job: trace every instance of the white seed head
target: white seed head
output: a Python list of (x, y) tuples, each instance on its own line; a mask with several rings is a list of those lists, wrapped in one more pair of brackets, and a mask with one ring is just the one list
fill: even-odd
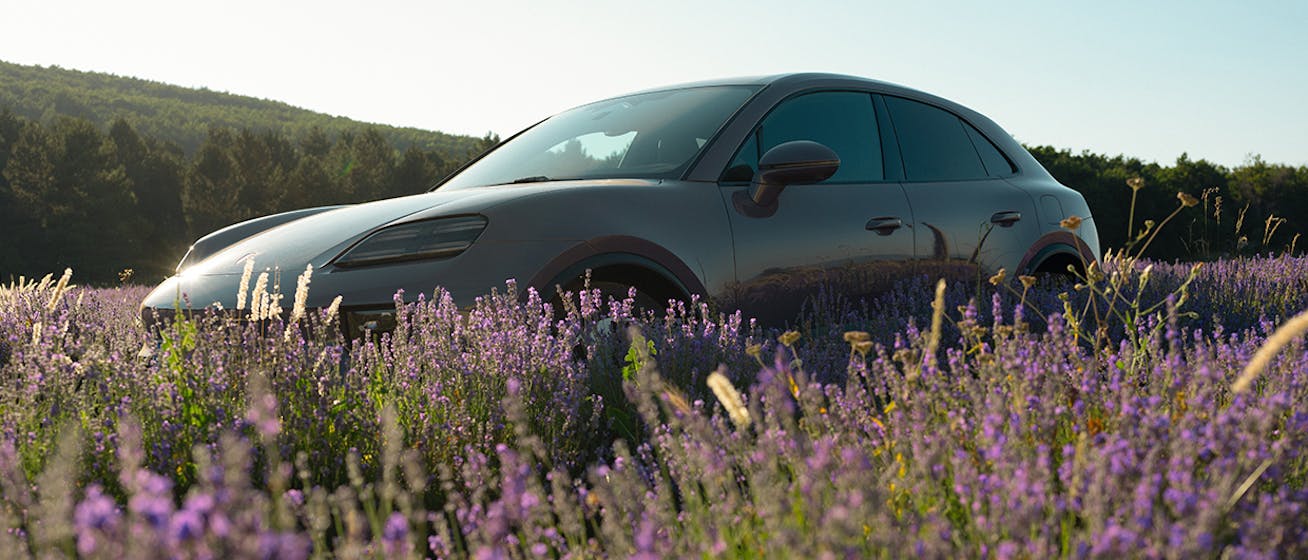
[(72, 274), (71, 268), (66, 268), (63, 274), (56, 285), (47, 306), (48, 311), (53, 311), (63, 294), (68, 289), (68, 284)]
[(254, 258), (247, 258), (245, 264), (238, 288), (236, 308), (239, 311), (244, 310), (246, 302), (247, 292), (249, 286), (249, 282), (254, 268)]
[(303, 274), (297, 278), (297, 286), (291, 314), (287, 322), (286, 330), (284, 338), (289, 341), (292, 330), (297, 323), (304, 317), (310, 282), (313, 268), (311, 264), (308, 264)]
[(731, 419), (738, 429), (744, 429), (750, 424), (751, 418), (748, 410), (744, 405), (743, 400), (733, 385), (719, 370), (709, 375), (707, 384), (727, 411)]
[(264, 319), (264, 315), (267, 305), (265, 302), (267, 295), (268, 272), (262, 272), (257, 278), (251, 296), (250, 306), (252, 314), (251, 320), (259, 321)]
[(326, 321), (329, 323), (333, 321), (338, 317), (340, 304), (344, 298), (338, 294), (332, 301), (327, 310)]

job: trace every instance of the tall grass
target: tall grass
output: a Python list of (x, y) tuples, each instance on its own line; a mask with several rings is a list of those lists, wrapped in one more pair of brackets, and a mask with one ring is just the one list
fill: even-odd
[(397, 329), (381, 338), (346, 343), (327, 311), (309, 312), (303, 329), (277, 321), (239, 323), (219, 314), (172, 323), (156, 341), (134, 321), (143, 288), (89, 289), (52, 281), (0, 289), (0, 541), (0, 549), (21, 556), (158, 557), (501, 557), (870, 556), (875, 557), (1300, 556), (1308, 554), (1308, 411), (1308, 351), (1295, 335), (1238, 391), (1231, 386), (1279, 325), (1308, 305), (1308, 258), (1258, 257), (1213, 262), (1195, 272), (1187, 265), (1135, 261), (1103, 273), (1121, 275), (1139, 301), (1165, 301), (1185, 283), (1189, 302), (1140, 309), (1131, 334), (1118, 324), (1089, 346), (1066, 316), (1083, 308), (1088, 291), (1043, 282), (1018, 290), (944, 286), (937, 299), (931, 278), (910, 278), (879, 298), (856, 303), (829, 296), (812, 305), (790, 333), (763, 332), (738, 315), (718, 315), (699, 302), (675, 306), (663, 317), (634, 317), (629, 305), (585, 293), (561, 320), (535, 294), (519, 299), (512, 285), (461, 311), (443, 291), (415, 304), (397, 304)]

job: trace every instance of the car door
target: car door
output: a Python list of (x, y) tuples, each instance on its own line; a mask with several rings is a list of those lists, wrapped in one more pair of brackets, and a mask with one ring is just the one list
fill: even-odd
[[(780, 102), (757, 126), (722, 177), (720, 190), (732, 229), (736, 276), (731, 305), (768, 323), (794, 319), (804, 302), (824, 290), (853, 296), (886, 286), (897, 273), (897, 267), (913, 256), (913, 219), (905, 192), (897, 180), (887, 180), (882, 154), (882, 138), (871, 94), (865, 92), (826, 91), (803, 94)], [(746, 190), (762, 155), (777, 145), (796, 140), (812, 140), (833, 149), (841, 162), (835, 174), (822, 183), (787, 186), (777, 201), (775, 213), (764, 216), (751, 216), (733, 203), (733, 197)]]
[(939, 268), (932, 274), (975, 279), (976, 274), (991, 274), (1003, 267), (1014, 273), (1024, 253), (1039, 233), (1034, 202), (1027, 193), (1008, 183), (1003, 177), (1012, 175), (1014, 167), (991, 142), (972, 126), (951, 112), (923, 102), (887, 95), (882, 98), (897, 141), (904, 172), (904, 188), (916, 219), (916, 238), (915, 251), (920, 266)]

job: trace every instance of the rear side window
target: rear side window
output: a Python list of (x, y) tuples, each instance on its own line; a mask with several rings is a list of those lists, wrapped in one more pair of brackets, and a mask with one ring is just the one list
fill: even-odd
[(988, 174), (992, 177), (1005, 177), (1013, 174), (1016, 170), (1012, 164), (993, 144), (971, 125), (964, 125), (975, 148), (980, 156)]
[(953, 114), (938, 108), (911, 100), (886, 96), (885, 101), (893, 121), (901, 152), (907, 181), (943, 181), (985, 178), (989, 175), (968, 132), (969, 127)]
[(770, 113), (742, 148), (724, 176), (724, 181), (749, 181), (757, 169), (757, 163), (761, 155), (777, 145), (794, 140), (810, 140), (827, 146), (837, 153), (841, 162), (836, 174), (823, 183), (883, 181), (884, 177), (882, 154), (875, 113), (870, 94), (854, 92), (821, 92), (804, 95), (785, 101)]

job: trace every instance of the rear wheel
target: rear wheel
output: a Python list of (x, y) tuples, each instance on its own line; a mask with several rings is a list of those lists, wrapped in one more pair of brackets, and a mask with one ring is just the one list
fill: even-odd
[(1059, 276), (1069, 279), (1073, 279), (1078, 275), (1084, 275), (1084, 269), (1083, 264), (1080, 259), (1073, 255), (1065, 253), (1059, 253), (1050, 256), (1040, 263), (1033, 271), (1033, 275), (1038, 277)]

